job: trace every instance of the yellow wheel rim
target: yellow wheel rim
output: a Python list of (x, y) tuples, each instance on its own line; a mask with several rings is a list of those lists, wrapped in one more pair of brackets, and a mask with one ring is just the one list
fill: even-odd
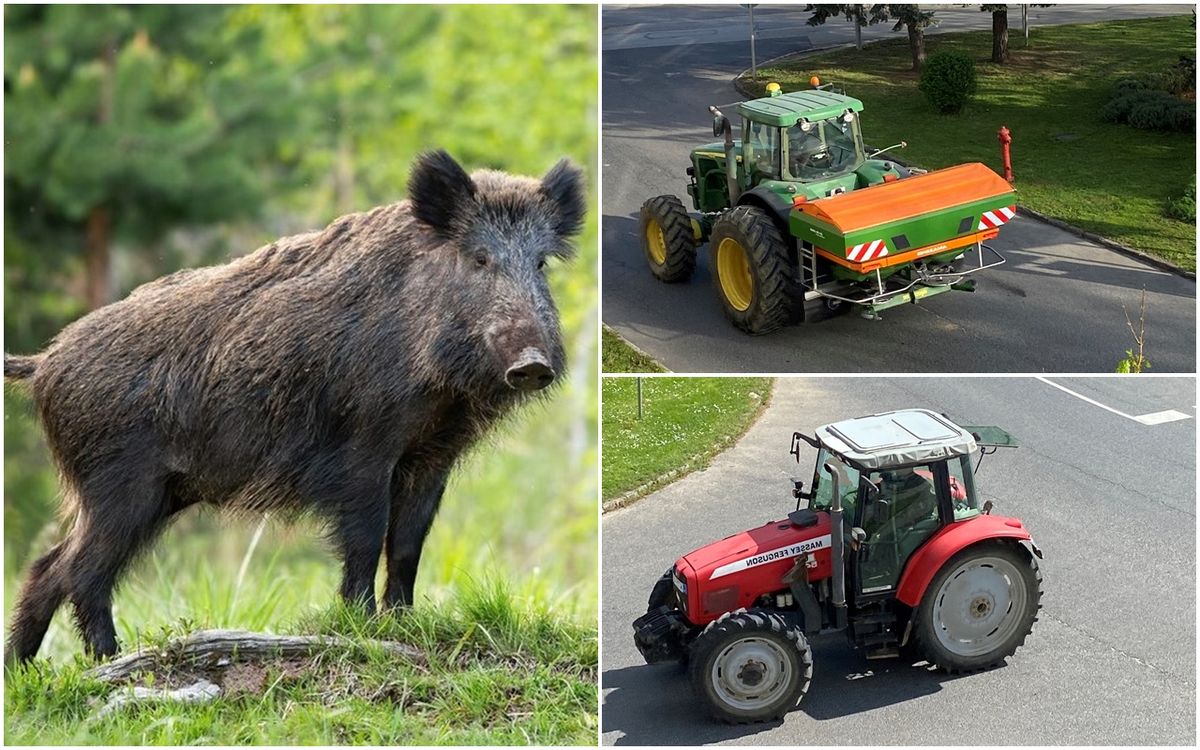
[(728, 303), (740, 313), (748, 309), (753, 298), (754, 284), (750, 266), (746, 252), (740, 243), (732, 237), (726, 237), (718, 244), (716, 256), (716, 268), (722, 292)]
[(666, 241), (662, 230), (657, 221), (650, 218), (647, 222), (645, 232), (647, 247), (650, 255), (654, 263), (660, 266), (666, 264)]

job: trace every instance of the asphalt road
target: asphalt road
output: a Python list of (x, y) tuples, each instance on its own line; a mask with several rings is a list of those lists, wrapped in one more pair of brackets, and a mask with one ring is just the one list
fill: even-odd
[[(646, 267), (636, 233), (639, 208), (648, 197), (669, 192), (684, 196), (689, 149), (712, 139), (707, 107), (740, 100), (730, 80), (749, 65), (746, 11), (732, 6), (606, 7), (603, 16), (603, 321), (676, 372), (1110, 372), (1131, 343), (1123, 306), (1136, 313), (1145, 287), (1150, 359), (1156, 372), (1195, 372), (1195, 283), (1035, 220), (1018, 217), (991, 244), (1008, 257), (1007, 265), (980, 274), (978, 292), (945, 294), (920, 305), (908, 305), (883, 313), (884, 321), (869, 321), (853, 315), (792, 327), (765, 337), (749, 337), (735, 330), (724, 318), (711, 283), (707, 249), (702, 249), (697, 272), (688, 284), (657, 283)], [(815, 28), (803, 24), (809, 14), (795, 8), (761, 6), (756, 12), (759, 59), (853, 40), (853, 26), (840, 20)], [(1059, 6), (1030, 10), (1034, 36), (1038, 25), (1185, 13), (1191, 6)], [(930, 33), (990, 27), (990, 16), (971, 7), (938, 10), (943, 23)], [(891, 36), (890, 26), (864, 29), (866, 39)], [(869, 137), (871, 113), (867, 112), (864, 128)]]
[[(706, 470), (695, 473), (603, 519), (602, 739), (605, 744), (751, 744), (758, 745), (987, 744), (1195, 744), (1196, 389), (1192, 378), (892, 378), (880, 379), (780, 378), (770, 407), (737, 445), (716, 458)], [(995, 513), (1021, 517), (1044, 552), (1044, 608), (1026, 644), (1002, 668), (954, 678), (900, 661), (867, 661), (838, 634), (814, 640), (814, 677), (807, 697), (782, 722), (735, 727), (712, 722), (692, 696), (686, 675), (675, 665), (646, 666), (633, 645), (630, 623), (643, 612), (651, 584), (680, 554), (740, 530), (784, 517), (791, 507), (789, 475), (810, 477), (816, 453), (807, 449), (799, 469), (788, 452), (791, 433), (848, 417), (905, 407), (929, 407), (967, 424), (999, 424), (1019, 438), (1022, 447), (987, 457), (976, 477), (981, 493), (995, 504)]]

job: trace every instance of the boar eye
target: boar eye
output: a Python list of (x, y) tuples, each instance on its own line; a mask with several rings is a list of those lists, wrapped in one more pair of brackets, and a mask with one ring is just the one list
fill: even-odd
[(488, 266), (488, 258), (485, 252), (480, 251), (475, 254), (474, 260), (477, 266), (481, 268)]
[(546, 262), (544, 258), (538, 259), (537, 266), (536, 266), (538, 270), (542, 270), (546, 267)]

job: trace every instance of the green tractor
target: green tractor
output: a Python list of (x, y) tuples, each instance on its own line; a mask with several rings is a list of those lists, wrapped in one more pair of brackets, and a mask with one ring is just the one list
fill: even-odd
[[(883, 310), (952, 290), (974, 291), (972, 273), (1004, 263), (1004, 258), (984, 242), (998, 235), (999, 227), (1016, 216), (1014, 188), (980, 162), (930, 172), (902, 166), (882, 156), (905, 143), (869, 152), (862, 139), (861, 102), (813, 81), (814, 89), (784, 94), (776, 83), (768, 84), (769, 96), (735, 105), (741, 124), (741, 138), (735, 140), (729, 118), (712, 106), (714, 136), (723, 140), (693, 149), (687, 190), (696, 213), (691, 215), (675, 195), (662, 195), (643, 203), (639, 229), (645, 256), (653, 274), (663, 282), (686, 282), (695, 270), (698, 247), (707, 241), (712, 250), (712, 278), (725, 313), (734, 325), (751, 334), (766, 333), (792, 323), (855, 308), (872, 320)], [(965, 257), (974, 248), (978, 261)]]

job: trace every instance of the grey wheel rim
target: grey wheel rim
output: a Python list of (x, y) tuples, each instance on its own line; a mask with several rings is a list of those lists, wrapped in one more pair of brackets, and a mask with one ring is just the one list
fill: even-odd
[(1021, 625), (1028, 597), (1024, 582), (1017, 567), (1006, 559), (988, 556), (971, 559), (959, 565), (944, 581), (935, 595), (932, 611), (933, 630), (940, 645), (948, 651), (960, 657), (977, 657), (986, 655), (1003, 647)]
[(738, 710), (753, 711), (772, 705), (785, 695), (792, 678), (793, 665), (783, 645), (773, 640), (751, 636), (734, 641), (727, 645), (718, 653), (711, 668), (710, 677), (715, 693), (724, 703)]

